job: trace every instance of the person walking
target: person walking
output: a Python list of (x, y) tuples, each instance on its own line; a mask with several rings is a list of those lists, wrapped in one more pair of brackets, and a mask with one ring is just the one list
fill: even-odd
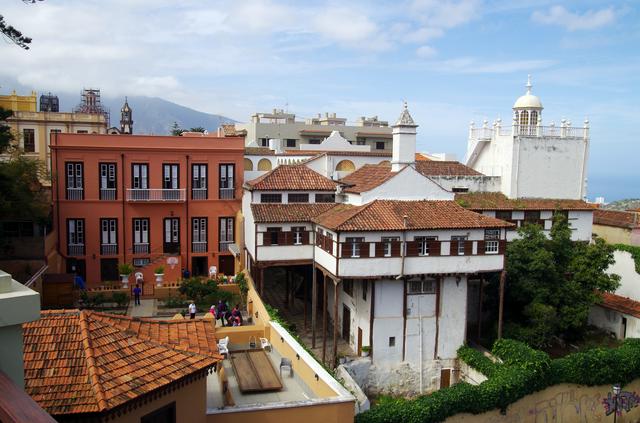
[(133, 288), (134, 300), (134, 305), (136, 306), (140, 305), (140, 298), (142, 290), (141, 289), (137, 283), (134, 289)]
[(197, 309), (195, 303), (192, 301), (189, 306), (188, 308), (189, 308), (190, 319), (195, 319)]

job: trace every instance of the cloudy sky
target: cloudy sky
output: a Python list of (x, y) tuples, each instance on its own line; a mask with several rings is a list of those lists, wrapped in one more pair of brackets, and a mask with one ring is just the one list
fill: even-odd
[(544, 103), (543, 124), (568, 119), (580, 127), (587, 116), (592, 128), (589, 196), (604, 195), (608, 200), (640, 196), (637, 165), (640, 149), (638, 144), (640, 57), (640, 23), (637, 2), (584, 0), (570, 2), (536, 0), (502, 1), (480, 0), (313, 1), (239, 0), (232, 1), (104, 0), (47, 0), (30, 5), (18, 0), (3, 0), (0, 12), (7, 21), (34, 39), (30, 51), (24, 51), (7, 42), (0, 42), (0, 92), (9, 92), (12, 81), (41, 90), (77, 93), (83, 87), (99, 87), (106, 96), (140, 95), (157, 96), (206, 112), (217, 113), (245, 122), (253, 112), (283, 107), (303, 118), (322, 112), (335, 112), (353, 121), (363, 114), (393, 121), (399, 113), (402, 100), (407, 100), (415, 120), (419, 123), (419, 150), (456, 153), (460, 159), (464, 156), (469, 121), (510, 120), (512, 102), (523, 93), (527, 74), (532, 74), (535, 92)]

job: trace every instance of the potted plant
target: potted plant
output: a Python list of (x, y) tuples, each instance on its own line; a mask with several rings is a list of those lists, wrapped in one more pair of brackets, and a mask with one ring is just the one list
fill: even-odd
[(122, 263), (118, 265), (118, 269), (121, 279), (122, 277), (122, 282), (123, 288), (128, 288), (129, 275), (134, 272), (133, 271), (133, 267), (131, 264), (127, 263)]
[(361, 356), (364, 357), (368, 357), (370, 353), (371, 347), (369, 346), (363, 346), (361, 349)]
[(164, 269), (165, 269), (163, 265), (160, 265), (154, 269), (154, 274), (156, 278), (156, 282), (158, 287), (161, 287), (162, 285), (164, 274)]

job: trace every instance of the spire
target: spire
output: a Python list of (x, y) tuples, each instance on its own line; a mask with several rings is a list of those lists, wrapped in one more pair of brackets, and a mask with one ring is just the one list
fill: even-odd
[(526, 89), (527, 87), (527, 95), (531, 95), (532, 84), (531, 81), (531, 76), (529, 73), (527, 80)]
[(404, 107), (397, 121), (394, 126), (415, 127), (419, 126), (417, 125), (416, 125), (408, 110), (408, 106), (406, 101), (404, 101)]

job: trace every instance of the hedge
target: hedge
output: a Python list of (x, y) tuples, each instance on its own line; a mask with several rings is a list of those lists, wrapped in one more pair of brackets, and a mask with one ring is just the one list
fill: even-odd
[(506, 410), (507, 406), (532, 393), (560, 383), (569, 383), (593, 386), (602, 384), (627, 383), (640, 376), (640, 339), (626, 339), (618, 349), (609, 349), (599, 348), (569, 355), (560, 359), (551, 360), (546, 353), (531, 348), (522, 342), (505, 339), (496, 341), (491, 352), (503, 360), (503, 364), (494, 363), (481, 353), (466, 346), (461, 347), (458, 351), (458, 357), (466, 363), (488, 376), (488, 380), (478, 385), (473, 385), (463, 382), (411, 400), (386, 398), (370, 410), (356, 416), (356, 423), (381, 423), (386, 422), (425, 423), (440, 422), (453, 415), (460, 413), (470, 413), (477, 414), (497, 409)]

